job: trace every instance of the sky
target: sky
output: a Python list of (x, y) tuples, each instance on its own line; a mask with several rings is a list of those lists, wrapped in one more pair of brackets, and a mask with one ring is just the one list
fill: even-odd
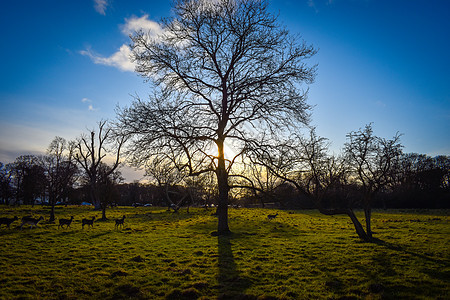
[[(450, 155), (450, 1), (437, 0), (269, 0), (269, 8), (291, 33), (301, 35), (305, 42), (314, 46), (319, 51), (308, 63), (319, 65), (315, 82), (309, 86), (308, 103), (313, 105), (312, 120), (318, 134), (329, 139), (332, 151), (338, 153), (346, 141), (346, 134), (372, 123), (376, 135), (389, 139), (399, 131), (404, 151), (432, 155)], [(59, 136), (71, 140), (95, 128), (98, 121), (115, 118), (116, 108), (128, 105), (136, 94), (143, 98), (151, 92), (149, 84), (134, 72), (134, 66), (127, 58), (130, 43), (129, 34), (140, 28), (159, 30), (160, 19), (171, 17), (171, 0), (158, 1), (98, 0), (17, 0), (0, 1), (1, 64), (0, 71), (0, 162), (7, 163), (24, 154), (43, 154), (54, 137)], [(141, 176), (129, 171), (123, 172), (128, 181)]]

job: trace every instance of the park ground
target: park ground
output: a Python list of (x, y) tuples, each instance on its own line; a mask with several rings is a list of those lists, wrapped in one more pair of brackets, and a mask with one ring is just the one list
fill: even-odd
[[(218, 237), (210, 234), (216, 229), (217, 221), (212, 209), (191, 208), (189, 214), (184, 208), (176, 214), (157, 207), (147, 208), (118, 207), (107, 211), (108, 221), (96, 221), (93, 228), (82, 228), (81, 218), (101, 217), (101, 213), (85, 207), (58, 207), (56, 211), (57, 218), (75, 217), (71, 227), (62, 229), (56, 224), (47, 223), (49, 212), (48, 208), (23, 206), (19, 208), (0, 206), (0, 217), (44, 216), (44, 221), (36, 228), (19, 230), (20, 220), (13, 223), (9, 230), (3, 225), (0, 229), (0, 299), (282, 299), (450, 299), (450, 218), (448, 210), (399, 210), (375, 211), (373, 215), (373, 229), (377, 242), (369, 243), (359, 240), (349, 219), (344, 216), (326, 216), (314, 211), (293, 211), (266, 209), (229, 209), (231, 235)], [(116, 229), (114, 219), (126, 216), (124, 227)], [(266, 216), (277, 212), (278, 216), (271, 221)], [(362, 221), (363, 213), (357, 212)]]

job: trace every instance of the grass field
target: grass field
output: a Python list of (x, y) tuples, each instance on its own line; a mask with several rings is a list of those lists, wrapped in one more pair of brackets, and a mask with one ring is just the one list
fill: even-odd
[[(315, 211), (282, 211), (258, 209), (230, 209), (230, 224), (233, 234), (226, 237), (215, 237), (210, 234), (216, 229), (217, 221), (211, 210), (193, 209), (188, 213), (184, 210), (177, 214), (170, 213), (163, 208), (116, 208), (107, 211), (108, 221), (97, 221), (92, 229), (82, 228), (81, 218), (100, 217), (100, 212), (84, 207), (57, 208), (57, 217), (76, 218), (69, 229), (58, 229), (57, 224), (42, 223), (36, 228), (19, 230), (20, 221), (14, 222), (9, 230), (3, 226), (0, 230), (0, 299), (207, 299), (445, 299), (450, 299), (450, 240), (449, 211), (375, 211), (373, 215), (373, 230), (380, 241), (376, 243), (365, 243), (359, 240), (348, 218), (324, 216)], [(1, 206), (0, 216), (43, 216), (48, 220), (49, 210), (41, 207), (27, 207), (13, 208)], [(113, 219), (126, 215), (124, 229), (115, 230)], [(277, 219), (267, 220), (267, 214), (279, 212)]]

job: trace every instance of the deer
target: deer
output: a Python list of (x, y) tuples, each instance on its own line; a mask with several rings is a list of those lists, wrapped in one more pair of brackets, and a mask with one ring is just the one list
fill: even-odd
[(278, 214), (278, 213), (274, 214), (271, 214), (267, 216), (269, 220), (272, 220), (276, 218)]
[(41, 217), (37, 219), (30, 216), (26, 216), (22, 218), (22, 223), (20, 227), (21, 231), (23, 227), (26, 223), (26, 225), (30, 225), (30, 229), (32, 229), (33, 226), (37, 227), (38, 223), (45, 218)]
[(83, 218), (82, 221), (82, 229), (84, 229), (84, 227), (86, 224), (89, 228), (89, 226), (93, 227), (94, 219), (95, 221), (95, 216), (93, 216), (91, 220)]
[(121, 224), (123, 229), (123, 227), (125, 218), (125, 215), (122, 215), (124, 216), (120, 219), (116, 219), (115, 222), (115, 228), (118, 228)]
[(10, 224), (19, 219), (18, 218), (16, 215), (14, 218), (10, 218), (4, 217), (0, 218), (0, 226), (4, 224), (5, 226), (6, 224), (7, 228), (10, 228)]
[(74, 218), (72, 215), (70, 219), (62, 219), (64, 218), (59, 219), (59, 222), (58, 229), (61, 227), (62, 229), (64, 225), (66, 225), (66, 229), (70, 226)]

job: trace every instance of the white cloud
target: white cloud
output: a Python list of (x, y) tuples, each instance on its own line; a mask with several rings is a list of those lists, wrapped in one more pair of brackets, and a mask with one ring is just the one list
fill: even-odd
[(139, 18), (135, 16), (129, 19), (125, 19), (126, 23), (121, 26), (123, 35), (129, 35), (141, 30), (145, 32), (148, 32), (151, 37), (156, 37), (162, 34), (163, 30), (159, 23), (155, 22), (156, 21), (149, 20), (149, 16), (146, 14)]
[(104, 57), (95, 53), (89, 49), (80, 51), (80, 54), (90, 57), (92, 61), (96, 64), (111, 66), (115, 67), (123, 71), (128, 71), (132, 72), (135, 70), (135, 66), (131, 59), (130, 54), (131, 56), (131, 50), (129, 46), (124, 43), (117, 52), (108, 57)]
[(91, 111), (98, 111), (98, 108), (93, 108), (95, 107), (91, 104), (92, 102), (92, 100), (88, 98), (82, 98), (81, 102), (84, 103), (89, 103), (88, 106), (88, 110)]
[[(114, 53), (109, 57), (105, 57), (94, 52), (90, 49), (80, 51), (80, 54), (90, 57), (95, 64), (105, 65), (115, 67), (123, 71), (135, 72), (135, 64), (131, 60), (131, 49), (127, 44), (123, 44), (118, 51)], [(150, 20), (148, 15), (146, 14), (141, 17), (133, 17), (125, 20), (125, 24), (121, 25), (121, 30), (124, 35), (129, 35), (141, 30), (147, 33), (149, 37), (155, 39), (164, 32), (161, 26), (157, 22)]]
[(109, 4), (108, 4), (107, 0), (94, 0), (94, 7), (97, 12), (103, 15), (106, 15), (106, 9)]

